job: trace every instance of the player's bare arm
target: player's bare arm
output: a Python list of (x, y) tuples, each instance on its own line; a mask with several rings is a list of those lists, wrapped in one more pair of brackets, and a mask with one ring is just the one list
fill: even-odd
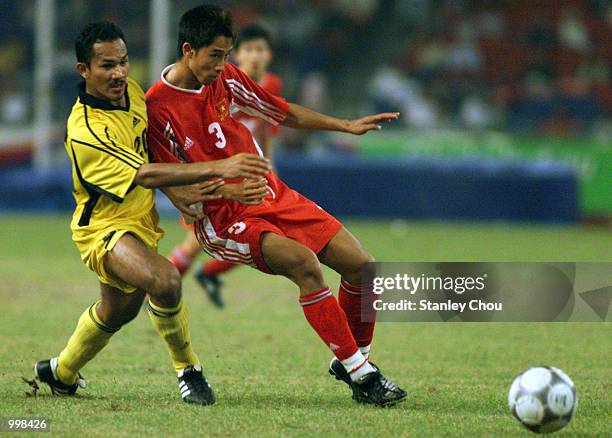
[(287, 115), (282, 125), (293, 128), (311, 130), (326, 130), (350, 133), (356, 135), (361, 135), (372, 130), (378, 130), (382, 129), (381, 123), (394, 121), (398, 119), (400, 114), (396, 112), (379, 113), (379, 114), (365, 116), (361, 118), (351, 120), (341, 119), (331, 116), (323, 114), (317, 112), (296, 104), (290, 103)]
[(175, 207), (182, 213), (197, 219), (202, 219), (206, 215), (201, 211), (195, 210), (192, 206), (199, 202), (203, 203), (220, 199), (233, 200), (245, 205), (261, 205), (264, 199), (269, 193), (266, 178), (256, 178), (258, 179), (246, 178), (241, 183), (233, 184), (225, 184), (224, 180), (217, 179), (198, 184), (179, 186), (162, 187), (161, 189), (166, 195)]
[(266, 175), (270, 169), (269, 160), (250, 153), (241, 153), (226, 159), (213, 161), (184, 164), (164, 163), (151, 163), (143, 164), (139, 169), (133, 182), (147, 188), (154, 188), (170, 186), (178, 186), (203, 182), (211, 178), (256, 178)]
[(226, 183), (221, 179), (214, 179), (202, 183), (189, 185), (162, 187), (161, 189), (176, 208), (183, 214), (200, 219), (204, 218), (204, 213), (193, 208), (192, 205), (202, 202), (207, 202), (224, 198), (222, 194), (216, 191)]

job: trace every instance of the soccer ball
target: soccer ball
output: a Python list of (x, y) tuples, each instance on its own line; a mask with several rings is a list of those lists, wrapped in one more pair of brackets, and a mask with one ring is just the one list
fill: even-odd
[(513, 415), (526, 427), (535, 433), (545, 433), (559, 430), (568, 424), (574, 415), (577, 405), (577, 399), (575, 387), (569, 376), (559, 369), (549, 366), (541, 366), (528, 369), (517, 376), (511, 385), (508, 397), (508, 404)]

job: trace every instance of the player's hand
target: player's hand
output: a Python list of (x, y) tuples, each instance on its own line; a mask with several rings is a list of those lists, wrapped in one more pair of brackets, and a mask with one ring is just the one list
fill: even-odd
[(202, 211), (195, 209), (194, 205), (220, 199), (224, 196), (217, 191), (224, 185), (224, 181), (219, 179), (214, 179), (202, 183), (191, 185), (166, 187), (162, 189), (163, 191), (173, 204), (181, 213), (201, 220), (205, 216)]
[(241, 177), (248, 178), (258, 178), (266, 175), (271, 169), (270, 161), (257, 155), (248, 153), (239, 153), (229, 158), (217, 161), (216, 164), (217, 167), (216, 172), (220, 177), (229, 179)]
[(246, 179), (237, 184), (227, 184), (219, 189), (218, 192), (223, 194), (223, 198), (240, 202), (241, 204), (248, 205), (262, 205), (264, 198), (270, 194), (267, 184), (267, 180), (264, 178), (258, 178), (256, 179)]
[(386, 123), (399, 119), (400, 113), (398, 112), (391, 112), (387, 113), (383, 113), (367, 116), (357, 119), (348, 121), (346, 128), (346, 132), (357, 135), (361, 135), (372, 130), (378, 130), (382, 129), (381, 123), (386, 122)]

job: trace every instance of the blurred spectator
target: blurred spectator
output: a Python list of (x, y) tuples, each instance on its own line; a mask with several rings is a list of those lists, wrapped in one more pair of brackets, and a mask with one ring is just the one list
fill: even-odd
[(398, 111), (402, 113), (402, 120), (410, 126), (417, 128), (430, 128), (435, 127), (438, 123), (438, 116), (435, 107), (421, 93), (418, 84), (403, 76), (400, 71), (392, 67), (387, 66), (383, 66), (373, 76), (368, 86), (368, 92), (375, 111)]
[(318, 72), (312, 72), (303, 79), (301, 86), (301, 91), (298, 100), (302, 105), (320, 112), (328, 112), (328, 85), (326, 76)]
[(579, 52), (586, 52), (590, 47), (590, 42), (588, 30), (579, 11), (573, 8), (564, 11), (559, 20), (557, 28), (559, 41), (562, 47)]
[(14, 78), (8, 78), (0, 77), (0, 88), (1, 92), (0, 109), (0, 118), (1, 122), (11, 125), (20, 124), (24, 124), (27, 120), (29, 108), (28, 96), (17, 85)]
[(452, 39), (447, 49), (446, 62), (448, 70), (452, 73), (458, 73), (473, 74), (478, 72), (482, 65), (482, 59), (479, 48), (475, 43), (475, 29), (472, 23), (464, 21), (452, 37)]
[(521, 91), (520, 96), (511, 109), (510, 127), (523, 132), (541, 127), (543, 122), (553, 116), (554, 111), (553, 88), (549, 78), (538, 72), (531, 72), (525, 77)]
[(23, 42), (13, 37), (0, 43), (0, 121), (9, 124), (22, 124), (26, 122), (29, 115), (29, 99), (27, 81), (32, 77), (24, 73), (24, 69), (27, 47)]
[(378, 5), (378, 0), (333, 0), (333, 3), (339, 12), (351, 18), (355, 25), (361, 25), (365, 24), (375, 11)]
[(484, 97), (479, 95), (474, 95), (466, 98), (462, 103), (459, 116), (462, 124), (469, 129), (482, 130), (495, 127), (500, 117), (500, 111), (488, 103)]
[(485, 10), (476, 18), (476, 24), (478, 27), (478, 35), (482, 38), (500, 39), (506, 34), (506, 22), (504, 17), (500, 11), (490, 10)]
[(558, 90), (559, 88), (558, 107), (563, 109), (565, 115), (575, 122), (575, 128), (584, 129), (596, 120), (600, 114), (600, 110), (596, 100), (592, 98), (591, 89), (589, 82), (579, 77), (567, 76), (559, 78)]

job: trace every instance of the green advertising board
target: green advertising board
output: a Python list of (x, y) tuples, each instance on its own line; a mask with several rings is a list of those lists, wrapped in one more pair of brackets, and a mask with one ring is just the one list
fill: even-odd
[(583, 139), (566, 139), (527, 137), (517, 137), (504, 133), (489, 132), (485, 133), (474, 133), (463, 131), (387, 131), (359, 138), (359, 155), (365, 158), (434, 157), (456, 158), (472, 156), (505, 160), (551, 160), (569, 164), (575, 169), (579, 182), (581, 211), (586, 215), (608, 215), (612, 213), (612, 145), (602, 141)]

